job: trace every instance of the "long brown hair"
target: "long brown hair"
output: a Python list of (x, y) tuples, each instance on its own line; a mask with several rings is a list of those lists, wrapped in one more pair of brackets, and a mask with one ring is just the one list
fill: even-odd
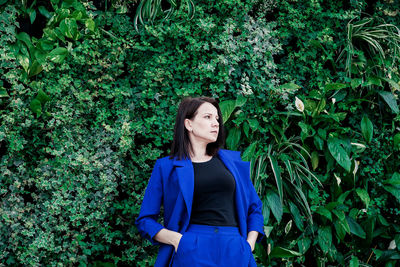
[(204, 103), (207, 102), (211, 104), (216, 108), (218, 113), (219, 131), (218, 136), (216, 141), (207, 145), (206, 151), (207, 155), (214, 156), (218, 152), (219, 148), (223, 147), (225, 140), (225, 133), (221, 111), (219, 107), (218, 103), (214, 98), (206, 97), (189, 97), (182, 100), (179, 106), (177, 114), (176, 119), (174, 130), (174, 136), (171, 148), (171, 153), (170, 157), (171, 159), (175, 157), (180, 160), (183, 159), (190, 159), (190, 146), (191, 146), (189, 137), (188, 132), (184, 124), (185, 119), (192, 119), (196, 116), (198, 108)]

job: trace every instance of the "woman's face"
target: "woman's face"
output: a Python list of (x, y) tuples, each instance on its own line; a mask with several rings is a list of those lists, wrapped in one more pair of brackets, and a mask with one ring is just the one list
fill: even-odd
[(193, 119), (185, 119), (185, 126), (189, 133), (190, 138), (191, 142), (198, 142), (211, 143), (216, 141), (218, 137), (219, 131), (219, 125), (218, 118), (219, 120), (218, 112), (215, 106), (210, 103), (206, 102), (201, 104), (197, 110), (197, 113)]

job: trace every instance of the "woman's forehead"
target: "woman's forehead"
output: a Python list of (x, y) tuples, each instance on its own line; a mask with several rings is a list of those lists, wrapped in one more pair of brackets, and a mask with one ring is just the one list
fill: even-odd
[(208, 102), (206, 102), (199, 106), (199, 107), (197, 111), (197, 112), (202, 114), (206, 113), (217, 114), (218, 112), (217, 113), (217, 108), (215, 106)]

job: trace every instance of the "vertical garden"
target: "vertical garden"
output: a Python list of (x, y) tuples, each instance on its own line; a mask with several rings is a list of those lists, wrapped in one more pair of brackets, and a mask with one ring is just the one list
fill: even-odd
[(204, 95), (217, 98), (220, 103), (227, 132), (226, 148), (242, 151), (242, 158), (251, 162), (253, 183), (262, 201), (266, 236), (253, 252), (259, 266), (396, 266), (400, 261), (400, 69), (400, 2), (391, 0), (371, 1), (284, 0), (164, 1), (117, 0), (105, 1), (69, 0), (0, 0), (0, 266), (153, 266), (157, 248), (141, 238), (134, 224), (155, 159), (169, 154), (177, 106), (183, 97)]

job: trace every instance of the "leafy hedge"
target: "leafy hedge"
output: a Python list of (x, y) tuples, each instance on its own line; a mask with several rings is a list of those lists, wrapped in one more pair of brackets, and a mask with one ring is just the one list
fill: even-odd
[[(115, 1), (105, 10), (95, 2), (71, 0), (65, 1), (38, 2), (29, 7), (16, 1), (12, 6), (0, 2), (0, 121), (0, 196), (0, 261), (8, 265), (127, 265), (152, 266), (157, 248), (140, 238), (134, 224), (154, 160), (168, 154), (177, 105), (184, 96), (203, 95), (217, 97), (221, 103), (228, 132), (227, 148), (244, 151), (243, 157), (252, 161), (254, 183), (264, 203), (265, 229), (269, 236), (256, 248), (255, 257), (261, 266), (298, 264), (306, 266), (395, 264), (399, 257), (400, 234), (398, 205), (400, 198), (398, 153), (400, 138), (398, 103), (399, 71), (390, 61), (370, 56), (367, 45), (354, 41), (355, 50), (348, 50), (347, 27), (349, 21), (362, 21), (367, 5), (362, 1), (349, 5), (344, 1), (333, 4), (322, 1), (196, 1), (194, 18), (188, 21), (184, 8), (178, 9), (170, 19), (142, 26), (135, 32), (134, 17), (135, 5)], [(380, 1), (370, 13), (398, 26), (398, 17), (392, 16), (397, 7)], [(42, 35), (22, 30), (35, 22), (43, 27)], [(345, 56), (340, 57), (341, 51), (353, 52), (351, 76)], [(397, 60), (383, 42), (388, 57)]]

